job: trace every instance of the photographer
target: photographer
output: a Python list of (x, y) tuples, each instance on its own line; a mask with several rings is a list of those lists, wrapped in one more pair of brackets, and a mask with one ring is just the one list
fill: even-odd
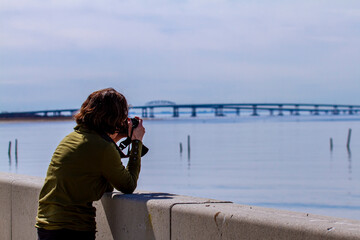
[[(142, 119), (135, 118), (136, 126), (132, 127), (134, 121), (128, 120), (128, 105), (124, 96), (112, 88), (108, 88), (91, 93), (82, 105), (79, 113), (75, 115), (77, 125), (72, 132), (62, 140), (56, 149), (49, 165), (46, 178), (39, 197), (39, 205), (36, 224), (39, 240), (60, 239), (95, 239), (96, 226), (95, 219), (95, 209), (92, 205), (93, 201), (99, 200), (106, 191), (111, 191), (115, 188), (124, 193), (131, 193), (135, 190), (140, 171), (141, 159), (143, 146), (142, 141), (146, 129), (142, 126)], [(120, 158), (124, 155), (116, 144), (120, 139), (127, 136), (131, 146), (128, 163), (125, 169)]]

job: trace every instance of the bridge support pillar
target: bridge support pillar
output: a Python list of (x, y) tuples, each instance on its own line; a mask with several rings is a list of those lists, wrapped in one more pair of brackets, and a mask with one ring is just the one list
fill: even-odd
[(179, 117), (179, 108), (177, 107), (173, 107), (173, 117)]
[(351, 106), (349, 106), (349, 112), (348, 110), (349, 114), (349, 115), (353, 115), (353, 107)]
[(142, 108), (142, 116), (143, 118), (147, 118), (148, 117), (147, 108)]
[(154, 108), (152, 107), (150, 107), (150, 118), (154, 118), (155, 117), (154, 114)]
[(313, 114), (315, 115), (319, 115), (319, 112), (318, 107), (320, 106), (316, 105), (314, 107), (315, 109)]
[(339, 115), (339, 110), (338, 110), (336, 105), (332, 107), (334, 108), (333, 111), (333, 115)]
[(240, 108), (236, 108), (236, 115), (239, 116), (240, 116)]
[(223, 110), (223, 106), (218, 106), (216, 107), (215, 108), (215, 116), (218, 116), (216, 117), (220, 116), (224, 116)]
[(251, 116), (259, 116), (257, 113), (257, 105), (253, 105), (252, 108), (253, 106), (253, 112)]
[(282, 105), (278, 105), (279, 109), (278, 117), (279, 116), (283, 116), (284, 115), (283, 112), (282, 106), (283, 107)]
[(196, 107), (192, 107), (192, 110), (191, 117), (196, 117)]
[(294, 115), (299, 116), (300, 115), (299, 110), (299, 105), (295, 105), (295, 110)]

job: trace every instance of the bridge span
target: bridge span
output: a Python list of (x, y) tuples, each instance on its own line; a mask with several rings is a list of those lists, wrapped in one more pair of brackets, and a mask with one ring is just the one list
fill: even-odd
[(299, 115), (302, 113), (307, 113), (312, 115), (329, 114), (335, 115), (344, 114), (352, 115), (360, 113), (360, 105), (324, 104), (313, 104), (291, 103), (218, 103), (214, 104), (163, 104), (155, 105), (133, 106), (133, 109), (142, 109), (142, 117), (147, 118), (155, 118), (155, 109), (172, 109), (172, 117), (180, 117), (180, 109), (186, 109), (191, 111), (191, 117), (196, 117), (199, 109), (206, 110), (213, 110), (215, 117), (225, 116), (225, 110), (232, 110), (239, 116), (241, 111), (250, 112), (250, 116), (259, 116), (261, 112), (267, 111), (271, 115), (276, 115), (283, 116), (286, 112), (290, 115)]
[[(141, 106), (130, 106), (129, 109), (137, 109), (141, 110), (141, 116), (144, 118), (155, 118), (155, 109), (170, 110), (172, 117), (176, 118), (180, 117), (180, 113), (184, 112), (189, 113), (191, 117), (195, 117), (199, 114), (199, 110), (213, 112), (216, 117), (225, 116), (225, 112), (230, 111), (239, 116), (242, 111), (253, 116), (258, 116), (267, 112), (271, 115), (275, 115), (282, 116), (286, 114), (295, 116), (303, 114), (320, 115), (320, 114), (337, 115), (343, 114), (349, 115), (360, 114), (360, 105), (328, 104), (314, 104), (292, 103), (225, 103), (203, 104), (176, 104), (172, 102), (154, 101), (149, 104)], [(28, 111), (26, 112), (0, 112), (0, 119), (27, 118), (71, 118), (79, 109), (58, 109), (56, 110)]]

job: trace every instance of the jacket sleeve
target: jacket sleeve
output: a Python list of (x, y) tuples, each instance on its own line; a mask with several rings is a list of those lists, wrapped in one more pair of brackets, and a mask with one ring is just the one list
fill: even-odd
[(122, 192), (129, 194), (133, 192), (136, 188), (141, 166), (141, 160), (142, 142), (138, 140), (132, 140), (132, 148), (130, 154), (128, 163), (126, 169), (122, 163), (120, 156), (114, 145), (112, 144), (105, 150), (104, 155), (101, 166), (102, 175), (108, 180), (113, 187)]

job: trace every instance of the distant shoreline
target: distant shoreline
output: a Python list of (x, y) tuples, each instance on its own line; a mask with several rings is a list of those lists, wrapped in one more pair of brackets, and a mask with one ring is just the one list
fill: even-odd
[(58, 117), (14, 117), (4, 118), (0, 118), (0, 122), (26, 122), (43, 121), (68, 121), (75, 120), (73, 116), (62, 116)]

